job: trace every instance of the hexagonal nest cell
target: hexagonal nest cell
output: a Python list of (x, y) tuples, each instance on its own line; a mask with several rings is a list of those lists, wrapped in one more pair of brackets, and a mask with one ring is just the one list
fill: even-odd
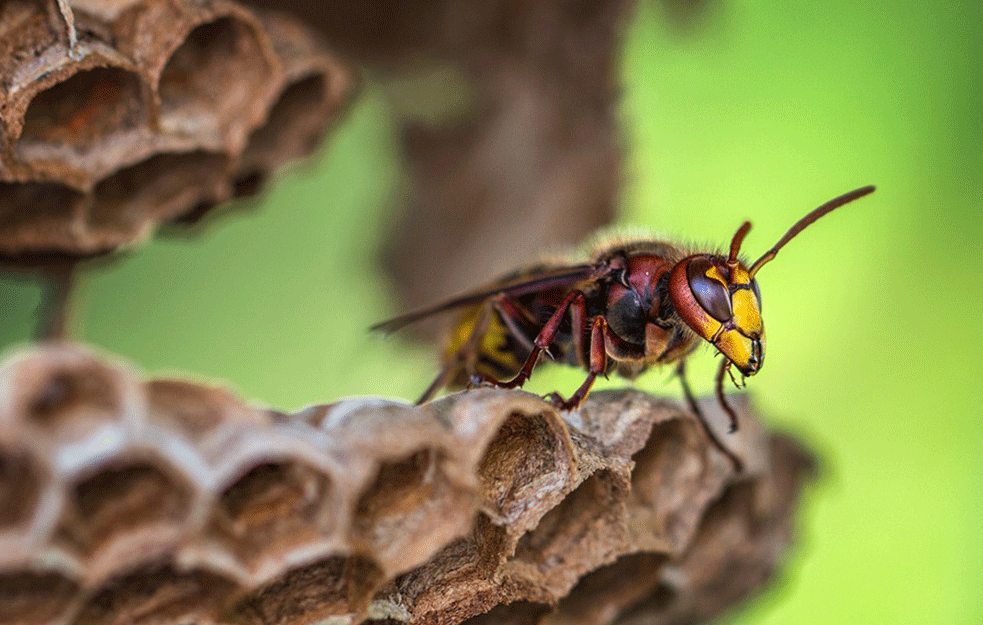
[(540, 622), (553, 611), (553, 607), (547, 604), (524, 601), (518, 601), (507, 604), (499, 604), (484, 614), (480, 614), (464, 621), (465, 625), (534, 625)]
[(716, 471), (694, 451), (707, 444), (706, 436), (698, 424), (691, 421), (675, 420), (655, 425), (647, 445), (632, 456), (635, 466), (632, 475), (632, 486), (629, 501), (639, 522), (633, 526), (634, 540), (652, 549), (677, 551), (689, 544), (706, 507), (718, 494), (725, 477), (722, 472)]
[(294, 461), (270, 461), (252, 467), (222, 491), (215, 506), (210, 529), (211, 535), (225, 544), (228, 551), (249, 568), (253, 568), (264, 559), (279, 560), (295, 549), (318, 543), (321, 536), (332, 531), (333, 512), (326, 508), (332, 500), (330, 496), (331, 478), (316, 468)]
[(194, 442), (202, 449), (210, 449), (213, 444), (220, 446), (227, 435), (252, 426), (261, 427), (268, 426), (271, 420), (266, 412), (243, 404), (242, 400), (225, 388), (208, 386), (181, 380), (165, 379), (149, 381), (145, 387), (148, 398), (149, 419), (161, 428)]
[(16, 258), (20, 256), (41, 254), (66, 248), (76, 244), (87, 200), (84, 194), (61, 183), (47, 182), (0, 182), (0, 257)]
[(17, 623), (42, 625), (66, 622), (79, 589), (77, 584), (55, 572), (46, 572), (26, 571), (7, 573), (0, 572), (0, 622), (13, 624)]
[(71, 622), (93, 625), (148, 625), (162, 623), (189, 623), (212, 622), (230, 596), (235, 594), (237, 587), (234, 582), (218, 574), (198, 569), (186, 570), (170, 565), (151, 564), (128, 574), (114, 578), (88, 600)]
[(62, 444), (77, 443), (103, 430), (117, 419), (131, 416), (125, 408), (128, 379), (115, 369), (96, 360), (67, 350), (52, 350), (46, 359), (30, 358), (14, 363), (9, 374), (17, 383), (8, 396), (6, 405), (0, 406), (6, 421), (11, 424), (10, 434), (27, 444), (38, 445), (50, 440)]
[(609, 561), (613, 554), (624, 550), (627, 543), (627, 515), (625, 503), (628, 487), (626, 476), (602, 469), (590, 476), (541, 518), (537, 526), (522, 536), (517, 543), (510, 565), (516, 575), (528, 576), (539, 584), (549, 587), (562, 597), (580, 576)]
[(88, 230), (97, 247), (115, 247), (125, 242), (145, 238), (152, 223), (169, 221), (181, 218), (188, 210), (203, 202), (215, 204), (230, 197), (229, 178), (230, 161), (225, 154), (197, 151), (189, 153), (158, 154), (140, 163), (121, 170), (101, 181), (94, 189), (92, 195), (93, 203), (87, 219)]
[(77, 45), (70, 51), (64, 33), (67, 25), (54, 0), (18, 5), (18, 10), (0, 12), (0, 32), (6, 33), (0, 46), (0, 262), (9, 266), (35, 262), (40, 255), (86, 258), (133, 246), (147, 239), (161, 224), (193, 222), (231, 197), (252, 194), (281, 166), (311, 154), (350, 100), (357, 83), (354, 69), (337, 58), (311, 29), (289, 15), (251, 9), (226, 0), (136, 0), (111, 8), (105, 3), (83, 4), (91, 13), (76, 7)]
[[(420, 406), (371, 398), (348, 400), (291, 414), (257, 411), (221, 389), (172, 380), (146, 382), (126, 365), (107, 363), (80, 348), (61, 346), (15, 354), (0, 369), (0, 496), (23, 503), (0, 514), (0, 545), (16, 546), (0, 560), (0, 617), (28, 623), (311, 623), (328, 620), (417, 624), (475, 622), (537, 623), (694, 622), (729, 608), (764, 583), (790, 543), (795, 504), (811, 465), (807, 454), (788, 438), (747, 435), (737, 447), (750, 470), (738, 476), (710, 443), (695, 416), (668, 402), (633, 391), (597, 392), (577, 412), (562, 415), (542, 399), (520, 391), (476, 389)], [(663, 526), (652, 519), (697, 518), (695, 529), (659, 543)], [(80, 397), (129, 398), (103, 402), (99, 410), (79, 411)], [(65, 436), (77, 419), (92, 436)], [(741, 425), (755, 432), (755, 418), (745, 410)], [(109, 384), (87, 390), (86, 375)]]
[(488, 506), (498, 515), (512, 523), (528, 522), (526, 498), (533, 492), (547, 483), (556, 488), (568, 483), (575, 467), (571, 449), (549, 416), (515, 413), (503, 422), (494, 438), (489, 444), (478, 468), (478, 474)]
[[(642, 552), (625, 555), (613, 562), (597, 568), (581, 578), (573, 589), (557, 605), (557, 620), (563, 622), (593, 624), (611, 623), (626, 607), (653, 596), (653, 589), (661, 582), (664, 567), (669, 558), (664, 554)], [(631, 579), (631, 583), (624, 582)]]
[(34, 96), (24, 115), (22, 132), (14, 146), (15, 158), (22, 161), (79, 161), (75, 166), (81, 169), (85, 167), (84, 161), (92, 150), (101, 143), (106, 143), (102, 149), (112, 149), (112, 143), (119, 140), (119, 136), (146, 126), (149, 118), (149, 108), (142, 98), (143, 85), (139, 75), (132, 71), (111, 67), (97, 67), (82, 71)]
[(327, 91), (324, 75), (315, 74), (301, 79), (289, 85), (282, 93), (268, 115), (267, 123), (254, 131), (250, 136), (239, 167), (239, 172), (235, 181), (235, 196), (251, 195), (264, 181), (264, 172), (314, 151), (327, 124), (327, 120), (321, 111), (326, 104)]
[[(224, 130), (225, 126), (246, 123), (250, 115), (256, 115), (253, 102), (258, 98), (269, 99), (270, 85), (274, 83), (274, 66), (259, 38), (255, 28), (233, 17), (223, 17), (217, 20), (197, 26), (169, 58), (160, 75), (157, 87), (160, 100), (160, 124), (167, 134), (202, 136), (203, 129), (208, 128), (217, 133)], [(217, 135), (207, 138), (218, 142), (222, 139)]]
[(232, 622), (268, 625), (291, 625), (295, 623), (317, 623), (333, 617), (350, 617), (363, 611), (368, 604), (373, 592), (377, 589), (384, 579), (383, 571), (369, 559), (357, 556), (332, 556), (314, 564), (289, 571), (280, 578), (251, 593), (231, 610)]
[(406, 457), (393, 461), (383, 461), (379, 466), (377, 476), (359, 498), (355, 509), (351, 532), (352, 543), (358, 551), (371, 554), (381, 562), (388, 573), (398, 573), (429, 557), (435, 550), (436, 545), (445, 544), (467, 532), (476, 511), (476, 494), (451, 482), (443, 472), (440, 452), (430, 449), (422, 449)]
[(70, 486), (61, 518), (55, 532), (55, 543), (89, 563), (92, 569), (119, 567), (129, 559), (146, 560), (153, 554), (168, 552), (184, 531), (192, 512), (193, 486), (177, 479), (148, 460), (102, 467), (90, 475), (83, 476)]

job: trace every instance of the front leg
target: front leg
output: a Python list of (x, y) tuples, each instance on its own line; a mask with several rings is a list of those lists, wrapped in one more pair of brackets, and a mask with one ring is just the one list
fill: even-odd
[[(687, 402), (691, 410), (698, 418), (700, 422), (711, 441), (732, 463), (737, 473), (743, 472), (743, 461), (732, 451), (725, 446), (711, 427), (708, 421), (698, 405), (686, 378), (685, 371), (685, 359), (680, 361), (677, 367), (677, 373)], [(729, 406), (722, 402), (722, 404), (728, 412), (728, 416), (735, 420), (733, 412), (729, 410)], [(717, 378), (722, 378), (722, 374)]]
[[(716, 380), (716, 395), (719, 403), (728, 416), (730, 421), (730, 426), (729, 433), (733, 433), (737, 431), (738, 427), (738, 417), (733, 409), (726, 400), (723, 389), (724, 379), (725, 373), (730, 374), (731, 361), (724, 358), (721, 364)], [(737, 386), (736, 380), (734, 383)], [(731, 373), (732, 382), (733, 377)]]

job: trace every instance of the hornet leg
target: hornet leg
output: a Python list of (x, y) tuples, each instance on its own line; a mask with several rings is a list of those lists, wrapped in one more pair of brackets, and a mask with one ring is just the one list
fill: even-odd
[(699, 407), (688, 383), (685, 373), (685, 360), (682, 360), (677, 367), (677, 371), (686, 400), (691, 410), (698, 418), (711, 441), (732, 463), (736, 472), (740, 473), (743, 469), (743, 462), (731, 450), (724, 446), (722, 442), (714, 431), (710, 426), (705, 416)]
[(606, 372), (607, 364), (607, 355), (604, 337), (608, 330), (606, 318), (601, 315), (596, 315), (592, 323), (588, 375), (584, 382), (568, 400), (564, 400), (558, 393), (551, 393), (548, 397), (562, 410), (571, 410), (577, 408), (586, 397), (597, 376)]
[(727, 414), (730, 420), (730, 426), (729, 433), (733, 433), (737, 431), (738, 427), (738, 418), (735, 412), (726, 400), (723, 389), (724, 375), (730, 372), (731, 362), (725, 358), (722, 362), (716, 380), (716, 396), (721, 406)]
[[(580, 309), (585, 308), (584, 296), (581, 291), (572, 291), (564, 299), (541, 330), (535, 339), (533, 349), (519, 373), (510, 381), (504, 382), (490, 381), (497, 386), (503, 388), (520, 388), (528, 379), (542, 352), (547, 350), (549, 346), (555, 339), (564, 316), (572, 305)], [(584, 311), (578, 311), (579, 317), (583, 319)], [(574, 329), (574, 334), (579, 330)]]

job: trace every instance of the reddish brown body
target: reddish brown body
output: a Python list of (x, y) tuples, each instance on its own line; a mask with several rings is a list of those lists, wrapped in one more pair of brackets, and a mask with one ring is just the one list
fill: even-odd
[(754, 375), (763, 364), (765, 346), (759, 291), (754, 275), (790, 240), (811, 223), (836, 208), (873, 191), (873, 187), (863, 187), (824, 204), (796, 223), (776, 245), (749, 267), (738, 258), (739, 248), (751, 225), (748, 221), (735, 233), (728, 255), (690, 251), (665, 241), (637, 241), (615, 244), (596, 253), (585, 263), (533, 267), (500, 280), (483, 289), (426, 309), (379, 324), (373, 328), (392, 331), (425, 317), (451, 309), (464, 309), (446, 342), (441, 372), (419, 400), (424, 402), (443, 388), (488, 383), (507, 388), (522, 387), (545, 350), (556, 360), (588, 370), (584, 383), (566, 401), (555, 392), (550, 396), (563, 409), (575, 408), (584, 400), (597, 376), (613, 373), (632, 378), (654, 365), (676, 364), (689, 405), (702, 420), (711, 439), (740, 468), (741, 463), (705, 422), (685, 379), (685, 359), (704, 339), (725, 356), (717, 376), (717, 397), (731, 419), (731, 431), (737, 428), (737, 416), (724, 400), (723, 381), (733, 365), (745, 376)]
[[(672, 362), (698, 345), (698, 336), (676, 322), (668, 293), (668, 280), (671, 269), (684, 254), (677, 248), (668, 244), (644, 242), (638, 245), (630, 244), (600, 253), (587, 265), (540, 266), (496, 283), (502, 291), (466, 308), (445, 346), (446, 379), (439, 379), (424, 396), (424, 400), (444, 386), (465, 386), (475, 377), (500, 380), (513, 378), (521, 373), (545, 327), (553, 330), (547, 348), (554, 361), (590, 368), (594, 344), (593, 360), (603, 360), (602, 374), (616, 373), (631, 379), (653, 364)], [(514, 294), (512, 285), (539, 282), (534, 292)], [(598, 317), (599, 337), (593, 341), (594, 321)], [(577, 396), (565, 403), (569, 406), (579, 403)]]

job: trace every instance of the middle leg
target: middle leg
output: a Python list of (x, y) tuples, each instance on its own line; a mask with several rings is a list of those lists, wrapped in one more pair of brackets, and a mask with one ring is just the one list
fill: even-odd
[(602, 315), (598, 315), (593, 318), (591, 328), (589, 361), (587, 378), (569, 399), (565, 400), (557, 393), (552, 393), (548, 396), (560, 410), (571, 410), (577, 408), (585, 399), (598, 375), (606, 373), (607, 367), (607, 353), (605, 343), (605, 336), (608, 332), (607, 319)]

